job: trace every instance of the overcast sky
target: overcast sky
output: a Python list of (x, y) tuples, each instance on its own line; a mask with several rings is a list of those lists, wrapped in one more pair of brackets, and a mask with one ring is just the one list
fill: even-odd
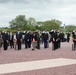
[(36, 19), (36, 21), (44, 21), (48, 20), (55, 19), (59, 20), (63, 22), (63, 25), (65, 22), (65, 25), (72, 24), (76, 25), (76, 0), (0, 0), (0, 27), (4, 27), (9, 26), (9, 21), (10, 21), (16, 17), (16, 16), (21, 15), (25, 15), (27, 20), (29, 17), (32, 17)]

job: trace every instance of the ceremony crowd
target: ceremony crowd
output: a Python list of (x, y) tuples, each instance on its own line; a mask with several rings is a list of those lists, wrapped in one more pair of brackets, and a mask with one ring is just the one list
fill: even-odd
[[(8, 32), (4, 31), (0, 32), (0, 48), (4, 47), (3, 48), (4, 50), (8, 50), (8, 47), (9, 45), (11, 50), (12, 48), (16, 50), (21, 50), (22, 48), (22, 44), (24, 44), (25, 48), (25, 49), (30, 48), (31, 48), (32, 51), (36, 49), (40, 49), (40, 45), (43, 44), (45, 49), (48, 48), (49, 48), (49, 43), (52, 43), (52, 50), (55, 50), (61, 47), (61, 42), (69, 42), (70, 40), (71, 33), (67, 32), (65, 35), (64, 33), (59, 31), (60, 30), (51, 30), (50, 32), (46, 31), (46, 30), (42, 32), (38, 30), (34, 31), (35, 32), (27, 31), (21, 32), (19, 28), (18, 31), (16, 33)], [(75, 29), (72, 33), (72, 35), (73, 41), (75, 45), (74, 45), (76, 48), (76, 39), (75, 41), (76, 37), (76, 32)]]

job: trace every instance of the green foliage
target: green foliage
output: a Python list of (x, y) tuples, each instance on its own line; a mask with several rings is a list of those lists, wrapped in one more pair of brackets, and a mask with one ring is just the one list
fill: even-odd
[(32, 30), (32, 31), (36, 30), (35, 25), (36, 27), (36, 20), (32, 17), (31, 17), (27, 20), (27, 24), (26, 29), (28, 30)]
[(35, 26), (36, 24), (36, 20), (34, 18), (30, 17), (27, 21), (27, 25), (30, 25)]
[(35, 26), (29, 25), (27, 25), (26, 28), (26, 30), (31, 30), (32, 31), (36, 30)]
[(49, 31), (53, 29), (59, 29), (59, 28), (62, 23), (60, 21), (53, 19), (55, 20), (51, 20), (42, 22), (37, 22), (41, 25), (41, 29), (44, 30), (48, 30)]
[(76, 26), (72, 25), (68, 25), (67, 27), (66, 25), (66, 32), (71, 32), (76, 29)]
[(36, 20), (35, 19), (31, 17), (27, 20), (26, 21), (25, 15), (18, 15), (20, 16), (16, 16), (16, 18), (9, 22), (11, 30), (12, 29), (13, 30), (17, 30), (19, 28), (22, 30), (32, 30), (33, 31), (37, 29), (42, 30), (48, 30), (49, 31), (53, 29), (59, 29), (59, 28), (62, 23), (61, 21), (53, 19), (54, 20), (50, 20), (42, 22), (40, 21), (41, 22), (36, 22)]
[(16, 16), (16, 18), (9, 22), (11, 30), (12, 29), (16, 29), (20, 28), (21, 29), (25, 29), (27, 24), (27, 19), (26, 21), (25, 15), (18, 15), (20, 16)]
[(59, 30), (62, 32), (64, 32), (64, 27), (62, 26), (63, 27), (59, 27)]

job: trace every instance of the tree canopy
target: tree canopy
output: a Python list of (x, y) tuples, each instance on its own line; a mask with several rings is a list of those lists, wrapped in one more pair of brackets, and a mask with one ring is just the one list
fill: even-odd
[(25, 16), (26, 15), (19, 15), (17, 16), (15, 17), (17, 18), (11, 19), (13, 20), (9, 22), (11, 30), (12, 29), (16, 29), (20, 28), (22, 30), (32, 30), (32, 31), (37, 29), (42, 30), (48, 30), (49, 31), (53, 29), (59, 29), (59, 28), (62, 23), (61, 21), (54, 19), (41, 22), (43, 21), (40, 21), (36, 22), (36, 20), (32, 17), (31, 17), (27, 20)]
[(26, 21), (25, 15), (19, 15), (18, 17), (17, 15), (15, 19), (11, 19), (13, 20), (9, 22), (10, 24), (10, 28), (13, 29), (19, 29), (17, 28), (25, 29), (27, 24), (27, 19)]

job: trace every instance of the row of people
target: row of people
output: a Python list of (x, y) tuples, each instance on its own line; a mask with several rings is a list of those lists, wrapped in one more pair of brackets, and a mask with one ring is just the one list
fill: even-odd
[[(63, 43), (64, 35), (65, 34), (58, 32), (60, 31), (54, 30), (49, 31), (51, 32), (43, 31), (41, 34), (38, 30), (32, 33), (33, 32), (25, 31), (23, 34), (20, 30), (20, 29), (14, 34), (13, 35), (11, 31), (9, 34), (5, 32), (0, 33), (0, 38), (2, 38), (2, 41), (1, 39), (0, 46), (1, 48), (2, 44), (1, 41), (2, 42), (3, 42), (3, 46), (4, 50), (7, 50), (8, 46), (8, 43), (10, 43), (9, 46), (10, 44), (10, 48), (14, 48), (19, 50), (21, 50), (21, 46), (22, 42), (22, 40), (25, 45), (25, 49), (30, 48), (31, 48), (31, 43), (32, 45), (32, 50), (36, 49), (34, 48), (40, 49), (40, 44), (41, 42), (44, 43), (44, 48), (48, 48), (49, 46), (49, 42), (53, 42), (52, 43), (54, 47), (54, 50), (61, 47), (60, 46), (61, 40)], [(16, 47), (17, 44), (17, 48)]]

